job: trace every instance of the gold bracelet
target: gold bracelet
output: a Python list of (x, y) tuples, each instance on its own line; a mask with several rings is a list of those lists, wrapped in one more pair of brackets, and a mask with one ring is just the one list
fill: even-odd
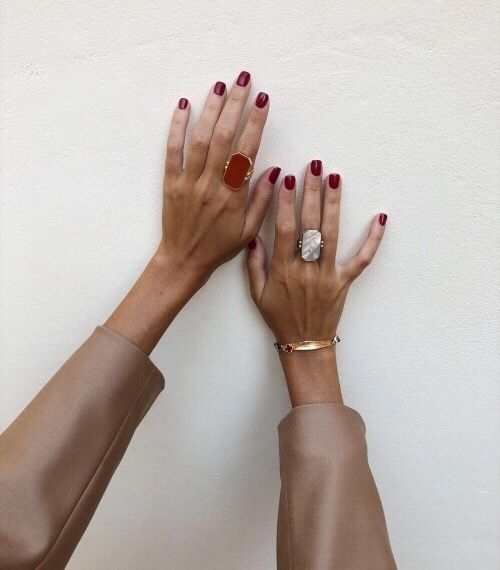
[(330, 340), (310, 341), (310, 340), (292, 343), (279, 344), (278, 342), (274, 342), (274, 346), (278, 352), (285, 352), (290, 354), (294, 351), (300, 351), (315, 350), (332, 346), (340, 342), (340, 338), (336, 335)]

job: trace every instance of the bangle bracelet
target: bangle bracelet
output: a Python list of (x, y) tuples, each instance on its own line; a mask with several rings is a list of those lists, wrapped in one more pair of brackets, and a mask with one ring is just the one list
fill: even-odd
[(290, 354), (295, 351), (302, 351), (315, 350), (332, 346), (340, 342), (340, 338), (336, 334), (333, 339), (327, 340), (312, 341), (310, 340), (292, 343), (281, 344), (277, 342), (274, 343), (274, 346), (278, 352), (284, 352)]

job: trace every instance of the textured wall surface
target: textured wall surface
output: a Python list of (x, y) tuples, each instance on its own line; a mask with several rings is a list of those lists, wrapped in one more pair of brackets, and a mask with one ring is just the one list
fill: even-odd
[[(426, 0), (223, 2), (1, 0), (1, 349), (0, 424), (5, 428), (74, 348), (112, 311), (150, 255), (159, 236), (160, 192), (165, 139), (171, 110), (181, 95), (192, 100), (196, 117), (210, 84), (218, 79), (230, 83), (242, 68), (254, 74), (254, 93), (262, 89), (270, 93), (272, 110), (256, 170), (274, 163), (301, 177), (308, 159), (322, 158), (327, 169), (343, 173), (342, 256), (353, 253), (375, 211), (389, 212), (388, 231), (376, 261), (353, 288), (340, 329), (339, 359), (346, 403), (361, 411), (367, 424), (371, 463), (384, 504), (396, 557), (404, 570), (490, 570), (499, 565), (499, 482), (498, 295), (498, 86), (497, 9), (495, 0)], [(274, 567), (274, 534), (279, 485), (276, 426), (289, 407), (279, 363), (271, 347), (272, 338), (249, 300), (241, 255), (219, 271), (180, 315), (152, 356), (167, 377), (167, 388), (141, 426), (69, 568), (73, 570), (103, 569), (264, 570)], [(271, 216), (260, 234), (272, 246)]]

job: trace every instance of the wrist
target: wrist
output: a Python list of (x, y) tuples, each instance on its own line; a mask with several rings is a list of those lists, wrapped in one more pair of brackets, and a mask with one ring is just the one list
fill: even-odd
[(308, 351), (295, 351), (290, 354), (280, 352), (280, 360), (284, 371), (291, 402), (293, 407), (306, 404), (317, 403), (342, 403), (342, 399), (336, 357), (336, 346)]
[(164, 247), (162, 242), (148, 264), (154, 270), (155, 278), (164, 285), (174, 290), (179, 297), (185, 296), (187, 300), (200, 288), (207, 282), (211, 274), (202, 272), (193, 268), (186, 260), (175, 256)]
[(106, 322), (105, 326), (132, 342), (147, 354), (151, 352), (175, 317), (187, 302), (206, 281), (209, 276), (205, 277), (192, 271), (185, 265), (179, 263), (174, 259), (164, 254), (159, 248), (147, 265), (143, 272), (130, 291)]

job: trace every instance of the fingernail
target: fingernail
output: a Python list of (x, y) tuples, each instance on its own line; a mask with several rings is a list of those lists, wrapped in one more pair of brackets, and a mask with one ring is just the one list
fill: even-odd
[(260, 92), (257, 97), (255, 103), (258, 108), (263, 108), (267, 105), (269, 98), (268, 94), (264, 93), (265, 92)]
[(330, 188), (334, 189), (338, 189), (341, 180), (340, 175), (336, 173), (333, 173), (329, 175), (329, 184)]
[(279, 167), (274, 167), (270, 173), (268, 179), (270, 183), (274, 185), (276, 182), (278, 178), (281, 171), (281, 168)]
[(312, 160), (311, 163), (310, 167), (311, 169), (311, 173), (315, 176), (319, 176), (321, 175), (322, 167), (322, 161), (320, 160)]
[(249, 83), (250, 79), (251, 76), (249, 72), (243, 71), (239, 74), (236, 84), (237, 83), (238, 86), (245, 86)]
[(382, 212), (379, 216), (379, 221), (380, 225), (385, 226), (388, 217), (387, 214), (383, 213)]
[(287, 175), (285, 178), (285, 188), (289, 190), (293, 190), (295, 186), (295, 176), (291, 175)]
[(251, 250), (255, 249), (257, 243), (255, 238), (248, 243), (248, 248)]
[(178, 103), (179, 108), (181, 109), (185, 109), (188, 105), (188, 99), (184, 98), (181, 98)]
[(220, 96), (224, 95), (224, 94), (226, 90), (226, 86), (224, 82), (218, 81), (217, 81), (213, 89), (214, 93)]

